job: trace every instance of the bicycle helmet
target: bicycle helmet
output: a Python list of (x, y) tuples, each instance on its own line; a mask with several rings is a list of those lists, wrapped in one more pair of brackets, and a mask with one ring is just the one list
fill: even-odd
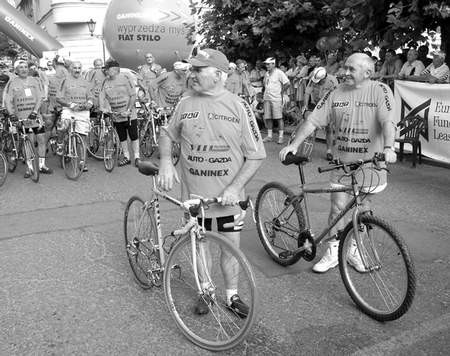
[(311, 75), (311, 80), (315, 83), (319, 83), (322, 79), (326, 78), (327, 74), (326, 69), (323, 67), (318, 67), (314, 69)]

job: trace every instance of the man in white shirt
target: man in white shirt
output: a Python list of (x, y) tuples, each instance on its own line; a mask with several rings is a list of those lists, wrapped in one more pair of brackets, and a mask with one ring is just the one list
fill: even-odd
[(284, 142), (283, 137), (284, 133), (283, 110), (283, 96), (290, 86), (290, 82), (285, 73), (276, 67), (276, 60), (272, 57), (268, 57), (264, 63), (267, 65), (267, 71), (264, 77), (264, 118), (268, 133), (267, 137), (262, 142), (271, 142), (273, 133), (273, 120), (277, 120), (278, 122), (279, 135), (278, 144), (282, 144)]
[(423, 72), (425, 68), (424, 64), (419, 60), (418, 59), (418, 53), (416, 49), (412, 48), (408, 50), (407, 56), (407, 60), (403, 65), (399, 73), (399, 79), (404, 79), (408, 80), (410, 76), (417, 75)]
[(433, 53), (433, 61), (420, 75), (412, 77), (414, 80), (419, 81), (432, 83), (444, 83), (448, 81), (450, 73), (450, 69), (445, 63), (446, 54), (441, 51), (437, 51)]

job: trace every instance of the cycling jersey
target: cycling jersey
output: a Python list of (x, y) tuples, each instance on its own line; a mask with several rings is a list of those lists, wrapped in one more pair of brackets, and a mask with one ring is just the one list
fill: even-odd
[[(127, 77), (120, 72), (114, 79), (106, 78), (102, 85), (99, 97), (100, 107), (102, 111), (107, 112), (121, 113), (127, 111), (130, 106), (131, 112), (130, 119), (136, 119), (136, 111), (134, 101), (133, 105), (129, 105), (131, 100), (135, 100), (135, 89), (132, 82)], [(127, 121), (128, 117), (123, 117), (119, 115), (114, 115), (114, 122), (120, 122)]]
[(86, 76), (86, 80), (91, 84), (93, 97), (94, 108), (98, 108), (99, 106), (99, 95), (103, 82), (106, 78), (106, 77), (102, 69), (92, 69), (92, 70), (88, 72)]
[[(6, 105), (11, 114), (15, 114), (19, 120), (27, 120), (29, 116), (34, 109), (39, 100), (43, 99), (44, 91), (41, 81), (37, 78), (33, 77), (28, 77), (24, 79), (19, 77), (15, 77), (10, 79), (5, 88), (4, 96)], [(36, 127), (40, 124), (34, 121), (32, 122), (27, 122), (26, 127)]]
[[(249, 104), (242, 99), (225, 90), (217, 95), (207, 95), (194, 92), (187, 93), (180, 101), (175, 110), (171, 120), (165, 129), (172, 140), (180, 143), (181, 149), (180, 164), (181, 168), (182, 200), (187, 199), (190, 193), (211, 197), (220, 196), (225, 188), (230, 185), (244, 163), (244, 159), (263, 159), (266, 155), (256, 120)], [(225, 216), (239, 213), (239, 208), (214, 206), (206, 211), (207, 217)], [(244, 199), (245, 194), (243, 190), (240, 197)]]
[(157, 104), (161, 107), (174, 107), (177, 103), (182, 95), (186, 90), (186, 78), (182, 76), (178, 76), (175, 72), (167, 72), (169, 73), (164, 73), (156, 79), (154, 84), (155, 88), (155, 100)]
[(68, 76), (67, 78), (63, 79), (57, 92), (57, 98), (64, 100), (65, 102), (79, 104), (86, 104), (87, 100), (93, 101), (93, 97), (92, 88), (91, 84), (86, 80), (80, 77), (76, 78), (72, 76)]
[(63, 72), (59, 71), (59, 73), (55, 71), (55, 74), (51, 75), (48, 76), (49, 83), (48, 86), (48, 108), (47, 113), (50, 113), (55, 107), (59, 106), (56, 101), (57, 92), (60, 87), (62, 82), (66, 77), (66, 76)]

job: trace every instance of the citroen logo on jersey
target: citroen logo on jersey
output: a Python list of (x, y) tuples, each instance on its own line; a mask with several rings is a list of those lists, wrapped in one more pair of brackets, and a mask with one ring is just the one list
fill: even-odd
[(401, 97), (401, 119), (397, 126), (401, 127), (400, 128), (400, 136), (404, 135), (415, 128), (415, 125), (411, 125), (410, 123), (414, 123), (417, 121), (420, 128), (420, 134), (429, 142), (428, 117), (431, 103), (431, 99), (429, 99), (424, 102), (413, 108)]

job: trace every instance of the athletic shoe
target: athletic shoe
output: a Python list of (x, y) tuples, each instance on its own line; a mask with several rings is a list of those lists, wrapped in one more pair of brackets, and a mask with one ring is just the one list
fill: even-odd
[(270, 136), (266, 136), (263, 140), (263, 142), (272, 142), (273, 138)]
[(333, 159), (333, 157), (332, 153), (328, 152), (326, 154), (326, 160), (328, 161), (332, 161)]
[(209, 308), (207, 304), (204, 299), (200, 296), (197, 301), (194, 307), (194, 314), (199, 315), (204, 315), (209, 313)]
[(45, 174), (53, 174), (53, 170), (52, 169), (45, 166), (44, 166), (39, 169), (40, 173)]
[(249, 308), (240, 298), (237, 294), (234, 294), (230, 299), (230, 304), (226, 306), (226, 307), (241, 318), (245, 318), (247, 317), (249, 312)]
[(131, 160), (128, 158), (124, 157), (120, 162), (119, 160), (118, 166), (120, 167), (131, 164)]
[(327, 272), (328, 270), (337, 266), (338, 264), (338, 251), (339, 243), (338, 241), (328, 242), (328, 247), (325, 253), (319, 262), (318, 262), (314, 265), (312, 269), (314, 272), (321, 273)]
[(30, 178), (31, 177), (31, 173), (29, 169), (27, 169), (24, 175), (24, 178)]
[(134, 162), (135, 163), (135, 167), (138, 167), (140, 162), (140, 158), (136, 158)]
[(351, 246), (350, 247), (347, 257), (347, 262), (357, 271), (361, 273), (363, 273), (367, 272), (367, 271), (362, 260), (355, 241), (353, 241)]

